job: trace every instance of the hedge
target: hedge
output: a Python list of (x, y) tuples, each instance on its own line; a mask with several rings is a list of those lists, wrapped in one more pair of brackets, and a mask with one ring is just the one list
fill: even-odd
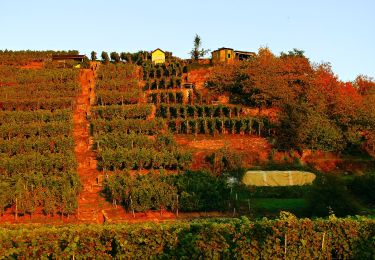
[(148, 223), (138, 224), (95, 225), (41, 226), (7, 226), (0, 228), (0, 255), (4, 258), (20, 258), (27, 259), (31, 258), (68, 259), (106, 259), (110, 258), (133, 259), (155, 258), (160, 259), (372, 259), (375, 254), (375, 221), (368, 219), (338, 219), (333, 217), (328, 220), (320, 219), (315, 220), (305, 219), (298, 219), (293, 216), (284, 213), (280, 219), (274, 220), (263, 219), (259, 221), (251, 222), (245, 217), (238, 219), (218, 219), (214, 221), (201, 220), (190, 222), (177, 222), (161, 224)]

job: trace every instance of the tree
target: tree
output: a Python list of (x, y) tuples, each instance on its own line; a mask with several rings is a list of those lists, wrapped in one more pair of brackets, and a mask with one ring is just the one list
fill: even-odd
[(190, 52), (192, 60), (197, 60), (202, 57), (206, 55), (210, 50), (208, 49), (206, 50), (202, 48), (201, 50), (201, 44), (202, 44), (200, 36), (199, 37), (196, 33), (194, 40), (194, 46), (191, 52)]
[(127, 61), (127, 53), (123, 52), (121, 52), (120, 55), (121, 60), (123, 61)]
[(374, 94), (375, 94), (375, 79), (364, 75), (358, 75), (354, 82), (354, 86), (358, 89), (359, 93), (363, 95)]
[(102, 61), (105, 63), (109, 63), (109, 57), (107, 52), (103, 51), (101, 54)]
[(97, 53), (94, 51), (92, 51), (91, 54), (91, 60), (94, 61), (97, 59)]
[(297, 49), (298, 48), (294, 48), (293, 50), (288, 52), (288, 53), (281, 52), (280, 56), (283, 57), (289, 56), (292, 57), (305, 57), (304, 55), (305, 51)]
[(117, 63), (120, 62), (120, 55), (116, 52), (111, 52), (110, 55), (111, 60)]

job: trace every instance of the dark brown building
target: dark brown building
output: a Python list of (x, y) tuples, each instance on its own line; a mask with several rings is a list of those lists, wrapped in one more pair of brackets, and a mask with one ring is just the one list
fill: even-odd
[(55, 61), (59, 61), (64, 62), (69, 60), (80, 61), (78, 62), (83, 62), (86, 57), (85, 55), (52, 55), (52, 60)]

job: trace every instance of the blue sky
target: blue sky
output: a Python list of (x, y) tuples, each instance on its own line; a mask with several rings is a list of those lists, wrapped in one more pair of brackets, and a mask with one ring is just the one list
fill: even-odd
[(184, 0), (135, 1), (99, 0), (33, 0), (0, 0), (0, 49), (33, 49), (37, 50), (50, 49), (60, 50), (77, 49), (86, 54), (92, 51), (126, 51), (151, 50), (158, 47), (171, 51), (177, 56), (186, 58), (191, 48), (195, 32), (201, 36), (204, 48), (213, 50), (223, 46), (241, 50), (255, 51), (260, 47), (268, 46), (275, 54), (295, 48), (304, 50), (310, 60), (317, 63), (330, 62), (334, 71), (343, 80), (354, 80), (359, 73), (375, 77), (375, 0), (316, 0), (312, 1), (284, 0), (243, 1), (239, 0), (224, 1), (218, 0)]

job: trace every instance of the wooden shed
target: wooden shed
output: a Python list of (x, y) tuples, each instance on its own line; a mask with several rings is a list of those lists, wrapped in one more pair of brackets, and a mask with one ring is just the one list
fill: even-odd
[(78, 62), (83, 62), (86, 57), (85, 55), (52, 55), (52, 60), (55, 61), (64, 62), (69, 60), (80, 61)]

